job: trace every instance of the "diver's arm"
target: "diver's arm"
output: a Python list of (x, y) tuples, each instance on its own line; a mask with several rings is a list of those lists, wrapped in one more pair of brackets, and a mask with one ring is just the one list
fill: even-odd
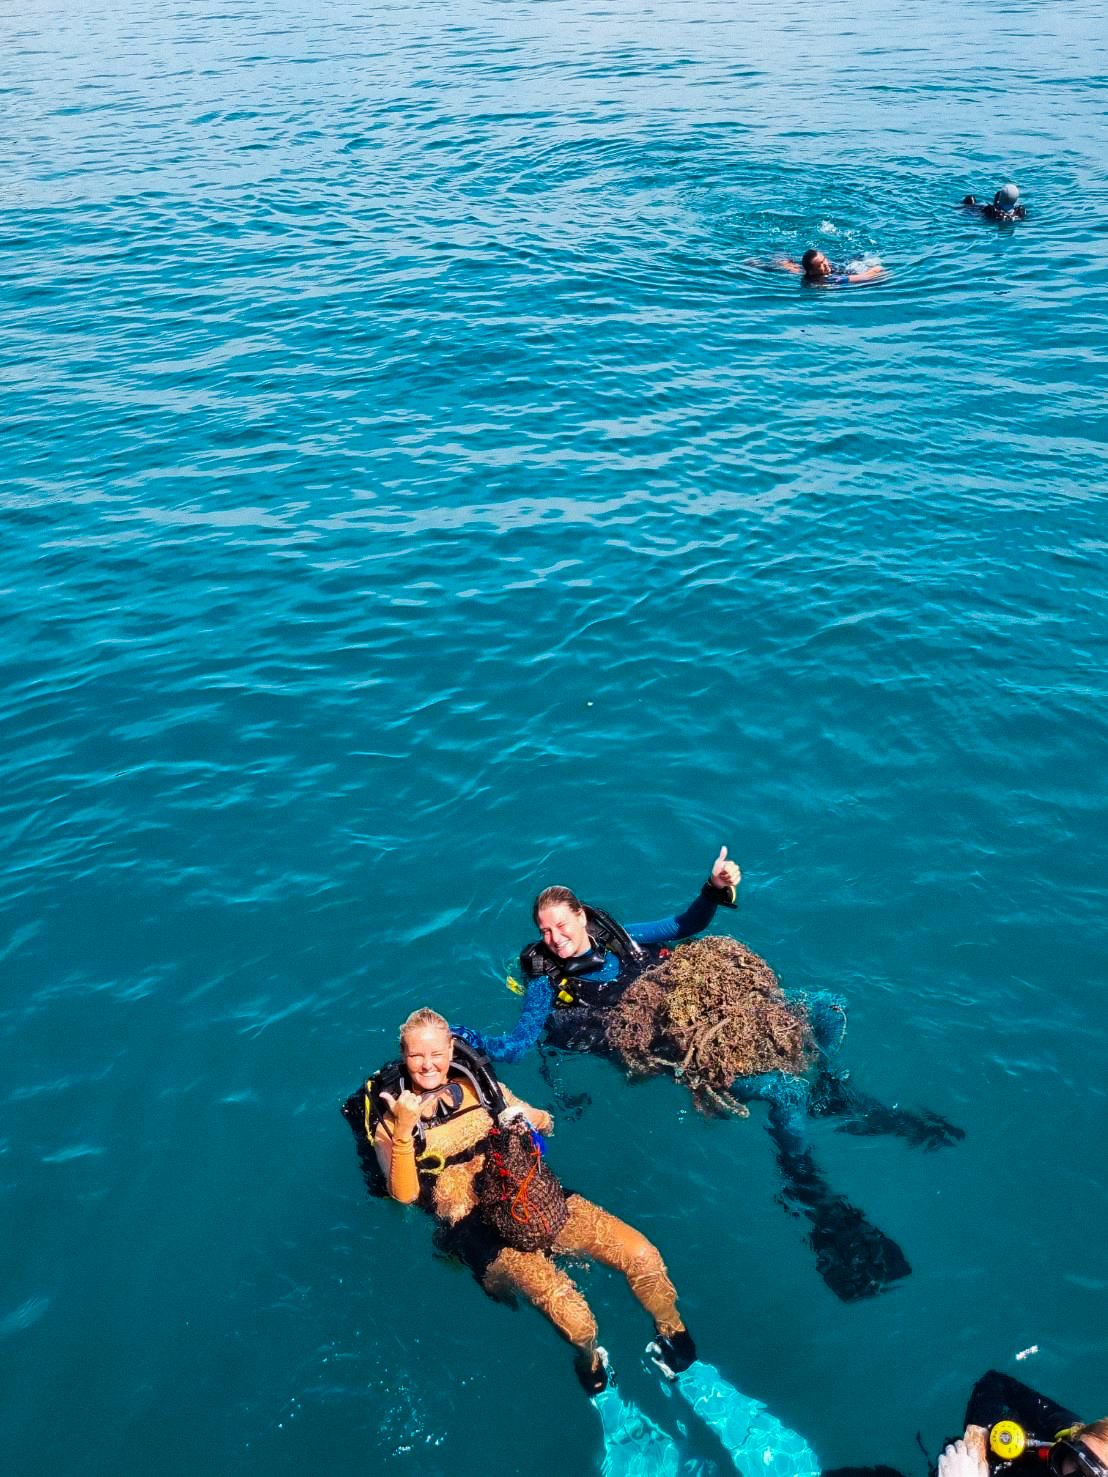
[(660, 944), (693, 936), (703, 931), (710, 923), (719, 905), (734, 906), (741, 872), (737, 864), (727, 858), (727, 847), (721, 847), (719, 854), (713, 862), (709, 878), (693, 901), (682, 913), (648, 923), (631, 925), (626, 931), (636, 942), (649, 945)]
[[(419, 1183), (416, 1165), (413, 1131), (420, 1114), (420, 1103), (411, 1092), (404, 1092), (396, 1099), (394, 1106), (401, 1111), (389, 1115), (387, 1121), (378, 1128), (374, 1141), (375, 1150), (391, 1197), (404, 1204), (414, 1204), (419, 1195)], [(386, 1099), (390, 1098), (388, 1094), (381, 1094)]]
[(474, 1028), (452, 1025), (452, 1032), (470, 1045), (494, 1060), (516, 1062), (537, 1045), (553, 1005), (553, 987), (547, 976), (536, 976), (527, 982), (522, 1006), (516, 1025), (510, 1032), (499, 1035), (488, 1035)]
[(410, 1139), (397, 1141), (388, 1139), (383, 1130), (379, 1129), (375, 1141), (376, 1154), (387, 1184), (389, 1195), (400, 1203), (407, 1204), (415, 1203), (419, 1195), (419, 1183), (415, 1160), (414, 1141)]
[(795, 274), (802, 274), (804, 269), (801, 264), (787, 258), (772, 262), (770, 265), (776, 268), (785, 270)]
[(509, 1106), (521, 1108), (524, 1116), (530, 1125), (541, 1133), (546, 1134), (552, 1133), (554, 1125), (552, 1116), (549, 1112), (534, 1107), (516, 1096), (502, 1081), (500, 1084), (505, 1100)]
[(887, 274), (884, 268), (878, 264), (867, 268), (859, 272), (847, 274), (846, 280), (850, 283), (864, 282), (884, 278)]

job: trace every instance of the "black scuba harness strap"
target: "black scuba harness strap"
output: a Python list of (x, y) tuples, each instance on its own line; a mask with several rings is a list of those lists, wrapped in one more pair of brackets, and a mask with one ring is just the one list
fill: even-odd
[[(462, 1078), (468, 1083), (477, 1099), (476, 1104), (452, 1107), (440, 1101), (433, 1118), (415, 1125), (414, 1136), (421, 1147), (425, 1140), (427, 1127), (459, 1117), (479, 1109), (486, 1109), (495, 1121), (506, 1106), (503, 1091), (487, 1058), (458, 1037), (453, 1035), (453, 1055), (450, 1067), (450, 1075)], [(396, 1060), (379, 1069), (367, 1081), (364, 1091), (364, 1126), (367, 1139), (372, 1142), (378, 1127), (384, 1125), (387, 1131), (388, 1104), (382, 1099), (385, 1092), (394, 1099), (409, 1087), (402, 1060)]]
[(609, 952), (614, 953), (620, 961), (621, 973), (631, 964), (640, 971), (653, 961), (646, 949), (631, 937), (625, 928), (607, 913), (590, 905), (583, 904), (589, 938), (594, 946), (590, 951), (567, 960), (560, 959), (541, 941), (536, 941), (525, 947), (520, 956), (521, 971), (530, 979), (545, 974), (555, 985), (571, 981), (576, 977), (602, 968), (604, 955)]

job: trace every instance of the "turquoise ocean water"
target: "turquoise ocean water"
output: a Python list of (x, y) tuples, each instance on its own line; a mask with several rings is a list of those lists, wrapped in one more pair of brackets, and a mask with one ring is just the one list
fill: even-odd
[[(844, 1306), (818, 1280), (800, 1223), (785, 1216), (760, 1108), (747, 1123), (706, 1123), (672, 1082), (631, 1087), (603, 1062), (570, 1061), (565, 1077), (594, 1104), (555, 1141), (558, 1170), (660, 1243), (705, 1356), (833, 1463), (887, 1461), (918, 1473), (986, 1365), (1015, 1369), (1091, 1417), (1105, 1407), (1104, 753), (1106, 733), (1105, 341), (1108, 43), (1100, 4), (970, 0), (835, 7), (707, 0), (493, 0), (313, 8), (298, 0), (124, 0), (112, 7), (0, 6), (0, 332), (2, 509), (0, 1180), (0, 1465), (17, 1476), (552, 1472), (596, 1470), (601, 1434), (558, 1341), (534, 1314), (499, 1307), (430, 1251), (423, 1221), (366, 1197), (337, 1103), (391, 1047), (395, 1023), (420, 1002), (488, 1027), (513, 1019), (502, 969), (528, 935), (529, 896), (556, 880), (634, 920), (685, 904), (722, 841), (745, 869), (737, 931), (795, 987), (833, 986), (852, 1001), (845, 1057), (859, 1086), (955, 1118), (968, 1138), (940, 1154), (813, 1129), (827, 1176), (904, 1246), (914, 1274), (882, 1298)], [(624, 1391), (672, 1430), (678, 1413), (639, 1364), (647, 1321), (612, 1277), (583, 1273)], [(882, 286), (820, 293), (753, 263), (817, 242), (839, 261), (878, 254), (891, 274)], [(953, 208), (1013, 177), (1033, 218), (1003, 232)], [(722, 1464), (720, 1449), (686, 1416), (688, 1453)], [(530, 1061), (504, 1075), (523, 1094), (548, 1098)]]

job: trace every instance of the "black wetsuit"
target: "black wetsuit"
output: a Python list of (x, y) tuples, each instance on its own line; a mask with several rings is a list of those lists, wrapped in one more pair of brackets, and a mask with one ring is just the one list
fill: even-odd
[(1022, 203), (1017, 203), (1012, 210), (1008, 211), (998, 207), (992, 202), (978, 202), (973, 196), (967, 196), (963, 202), (964, 208), (974, 211), (986, 219), (1002, 222), (1009, 222), (1026, 219), (1026, 210)]
[[(988, 1429), (1001, 1420), (1015, 1420), (1035, 1441), (1051, 1441), (1062, 1431), (1080, 1422), (1080, 1418), (1071, 1410), (1044, 1396), (1019, 1380), (1000, 1371), (990, 1370), (976, 1382), (967, 1404), (963, 1421), (963, 1430), (972, 1425)], [(1045, 1465), (1038, 1449), (1028, 1449), (1023, 1456), (1011, 1463), (998, 1464), (990, 1462), (990, 1471), (998, 1465), (1005, 1474), (1044, 1474)], [(849, 1467), (826, 1472), (823, 1477), (903, 1477), (900, 1473), (888, 1467), (866, 1468)], [(944, 1445), (961, 1437), (951, 1437)]]
[[(1019, 1380), (1000, 1371), (990, 1370), (978, 1380), (967, 1403), (963, 1426), (975, 1425), (987, 1428), (1004, 1419), (1014, 1420), (1027, 1432), (1028, 1436), (1038, 1441), (1051, 1441), (1062, 1431), (1080, 1422), (1080, 1417), (1071, 1410), (1041, 1394)], [(1044, 1464), (1037, 1450), (1029, 1449), (1022, 1457), (1004, 1467), (1004, 1473), (1043, 1473)]]

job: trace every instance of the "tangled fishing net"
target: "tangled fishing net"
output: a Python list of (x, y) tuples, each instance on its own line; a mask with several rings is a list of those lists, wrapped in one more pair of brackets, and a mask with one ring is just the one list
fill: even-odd
[(735, 938), (711, 936), (687, 943), (640, 976), (606, 1014), (607, 1043), (634, 1076), (668, 1072), (689, 1085), (699, 1106), (745, 1115), (747, 1109), (728, 1091), (736, 1079), (768, 1072), (803, 1073), (813, 1057), (814, 1045), (807, 1015), (801, 1003), (788, 1000), (768, 964)]

